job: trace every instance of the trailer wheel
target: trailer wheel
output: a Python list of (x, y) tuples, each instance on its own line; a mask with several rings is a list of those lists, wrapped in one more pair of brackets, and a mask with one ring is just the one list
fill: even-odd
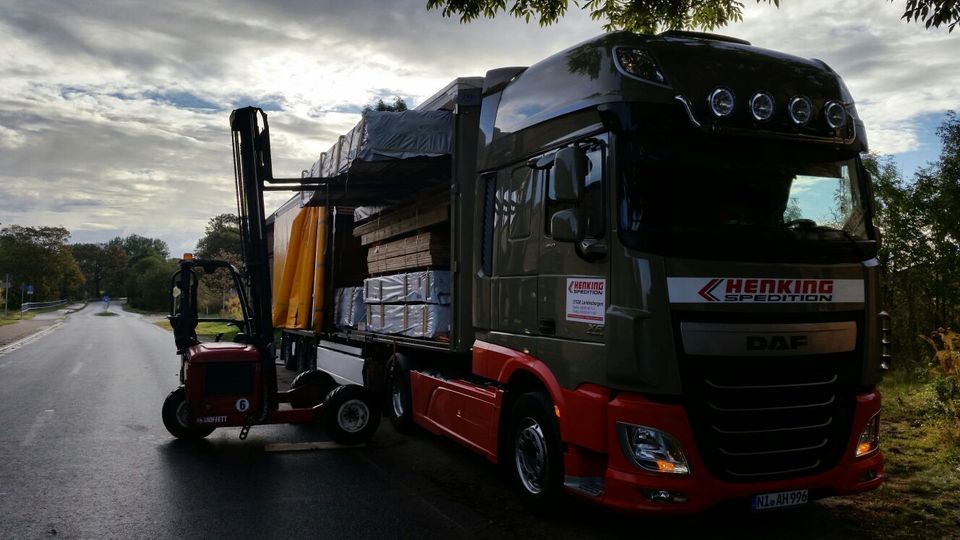
[(380, 420), (380, 412), (373, 395), (362, 386), (354, 385), (344, 385), (336, 388), (329, 393), (324, 401), (323, 423), (327, 432), (335, 442), (346, 445), (360, 444), (368, 441), (376, 431)]
[(388, 392), (387, 399), (387, 415), (396, 431), (403, 433), (410, 433), (416, 430), (413, 420), (410, 371), (404, 367), (396, 356), (390, 359), (387, 369)]
[(199, 440), (209, 435), (214, 431), (215, 427), (195, 427), (187, 425), (187, 412), (186, 393), (185, 388), (181, 386), (169, 394), (164, 402), (162, 410), (162, 417), (164, 425), (170, 434), (179, 439), (186, 440)]
[(295, 408), (305, 408), (312, 407), (323, 402), (324, 396), (328, 395), (332, 389), (336, 388), (338, 385), (331, 375), (323, 371), (317, 370), (303, 371), (295, 377), (291, 384), (291, 390), (309, 385), (310, 389), (299, 399), (291, 400), (291, 406)]
[(559, 497), (563, 489), (563, 458), (559, 430), (550, 400), (544, 392), (534, 392), (521, 395), (512, 408), (509, 421), (508, 455), (511, 477), (526, 503), (534, 509), (546, 509)]

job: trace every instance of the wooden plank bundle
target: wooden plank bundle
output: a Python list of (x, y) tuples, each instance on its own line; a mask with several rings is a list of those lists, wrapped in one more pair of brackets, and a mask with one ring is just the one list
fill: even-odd
[(447, 221), (450, 215), (449, 208), (449, 193), (442, 193), (424, 199), (415, 204), (406, 206), (384, 214), (354, 228), (353, 235), (361, 238), (361, 245), (367, 245), (406, 234)]
[(437, 255), (450, 251), (449, 236), (446, 232), (434, 231), (427, 231), (408, 237), (370, 247), (367, 256), (367, 263), (428, 251)]

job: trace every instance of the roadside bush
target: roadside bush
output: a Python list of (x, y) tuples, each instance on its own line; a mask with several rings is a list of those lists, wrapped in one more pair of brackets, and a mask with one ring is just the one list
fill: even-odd
[(940, 328), (929, 336), (921, 337), (931, 347), (933, 355), (928, 359), (932, 378), (927, 387), (932, 391), (933, 405), (936, 412), (943, 420), (943, 434), (947, 441), (955, 447), (960, 444), (960, 334), (949, 329)]

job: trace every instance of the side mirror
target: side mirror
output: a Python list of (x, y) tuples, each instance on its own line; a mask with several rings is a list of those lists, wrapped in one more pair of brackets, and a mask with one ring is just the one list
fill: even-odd
[(560, 210), (554, 213), (551, 218), (551, 235), (554, 240), (561, 242), (579, 242), (583, 240), (585, 236), (583, 211), (578, 208)]
[(586, 153), (578, 147), (567, 147), (557, 151), (554, 160), (554, 183), (556, 200), (562, 202), (579, 202), (582, 197), (587, 170), (587, 164)]

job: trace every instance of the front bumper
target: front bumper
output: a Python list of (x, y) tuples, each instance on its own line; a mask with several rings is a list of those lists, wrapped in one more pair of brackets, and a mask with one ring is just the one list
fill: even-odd
[[(857, 396), (852, 428), (843, 456), (837, 464), (828, 470), (808, 476), (775, 481), (734, 483), (721, 480), (711, 474), (703, 462), (695, 442), (686, 411), (682, 405), (654, 403), (637, 394), (620, 394), (606, 405), (606, 455), (587, 450), (565, 437), (569, 444), (565, 459), (566, 482), (571, 491), (603, 505), (627, 511), (661, 514), (678, 514), (699, 512), (727, 501), (748, 508), (753, 495), (803, 489), (809, 490), (811, 498), (858, 493), (879, 487), (884, 478), (883, 457), (879, 450), (858, 459), (854, 456), (859, 434), (873, 415), (880, 410), (880, 394), (874, 390)], [(621, 450), (615, 429), (616, 421), (648, 426), (669, 433), (681, 443), (691, 469), (691, 474), (675, 475), (642, 471), (630, 463)], [(664, 491), (679, 495), (670, 502), (652, 501), (649, 494)]]

